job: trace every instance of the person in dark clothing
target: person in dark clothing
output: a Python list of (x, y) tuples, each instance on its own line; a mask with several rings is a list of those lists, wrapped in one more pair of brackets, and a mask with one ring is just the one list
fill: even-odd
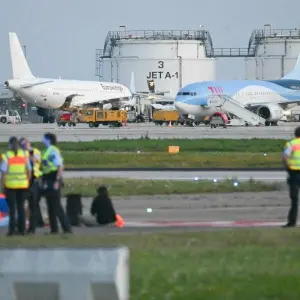
[(93, 199), (90, 210), (91, 215), (95, 218), (85, 217), (83, 219), (83, 223), (87, 226), (102, 226), (114, 223), (117, 221), (116, 214), (111, 198), (109, 197), (107, 188), (104, 186), (100, 186), (97, 191), (97, 196)]
[(28, 139), (22, 137), (19, 141), (20, 148), (24, 150), (28, 155), (31, 165), (32, 169), (29, 191), (27, 197), (28, 202), (29, 206), (29, 227), (26, 233), (35, 233), (36, 227), (44, 227), (44, 223), (41, 211), (40, 204), (40, 187), (39, 189), (41, 173), (40, 169), (41, 159), (41, 152), (37, 148), (33, 148), (30, 143)]
[(46, 148), (42, 156), (42, 162), (41, 166), (42, 176), (42, 191), (46, 199), (47, 208), (48, 212), (50, 229), (51, 234), (57, 234), (59, 231), (57, 220), (58, 218), (64, 233), (72, 233), (71, 223), (70, 225), (69, 219), (65, 213), (61, 203), (61, 190), (63, 183), (63, 178), (62, 176), (64, 168), (63, 165), (63, 159), (60, 152), (59, 148), (56, 146), (57, 142), (56, 136), (51, 133), (45, 133), (43, 138), (43, 142)]
[(295, 128), (295, 138), (287, 142), (282, 156), (284, 165), (288, 175), (287, 181), (289, 188), (289, 192), (290, 196), (291, 204), (287, 219), (287, 223), (283, 227), (285, 228), (294, 227), (297, 225), (298, 209), (298, 202), (300, 182), (300, 127)]

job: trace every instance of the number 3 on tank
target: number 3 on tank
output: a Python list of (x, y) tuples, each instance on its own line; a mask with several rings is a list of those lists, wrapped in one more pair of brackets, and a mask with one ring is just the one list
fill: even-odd
[(159, 61), (158, 64), (158, 68), (161, 68), (159, 69), (164, 68), (164, 62), (163, 61)]

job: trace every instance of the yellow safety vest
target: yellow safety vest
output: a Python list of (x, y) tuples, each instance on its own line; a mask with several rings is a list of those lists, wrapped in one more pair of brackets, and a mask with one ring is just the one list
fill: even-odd
[(2, 155), (3, 160), (7, 163), (8, 167), (7, 173), (5, 174), (4, 183), (5, 187), (9, 189), (27, 189), (29, 186), (29, 180), (28, 176), (27, 169), (28, 158), (25, 151), (21, 150), (18, 150), (17, 155), (15, 155), (14, 151), (8, 151)]
[[(39, 178), (42, 174), (41, 169), (40, 171), (41, 167), (41, 153), (37, 148), (33, 148), (33, 154), (35, 157), (36, 159), (37, 157), (40, 159), (36, 160), (36, 161), (33, 166), (33, 173), (35, 178)], [(26, 153), (29, 159), (30, 155), (30, 154), (28, 150), (26, 150)]]
[(291, 170), (300, 170), (300, 138), (295, 138), (286, 144), (287, 148), (288, 146), (292, 148), (292, 152), (290, 157), (287, 160), (288, 168)]
[(41, 170), (44, 175), (57, 171), (58, 168), (55, 165), (52, 160), (50, 155), (53, 150), (58, 152), (59, 154), (60, 152), (60, 151), (56, 146), (52, 146), (52, 145), (45, 150), (42, 156)]

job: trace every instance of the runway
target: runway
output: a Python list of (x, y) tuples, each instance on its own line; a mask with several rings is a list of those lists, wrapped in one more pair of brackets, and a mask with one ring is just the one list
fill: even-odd
[(240, 127), (216, 128), (212, 129), (209, 127), (202, 125), (196, 127), (174, 126), (170, 128), (166, 126), (156, 126), (152, 123), (144, 124), (129, 124), (125, 127), (119, 128), (109, 128), (104, 126), (97, 128), (89, 128), (87, 124), (80, 124), (75, 127), (59, 127), (55, 124), (0, 124), (0, 142), (6, 142), (12, 134), (18, 137), (24, 136), (28, 138), (32, 141), (40, 141), (43, 134), (48, 131), (54, 132), (57, 136), (59, 141), (68, 141), (72, 142), (85, 141), (90, 141), (107, 139), (111, 140), (116, 139), (138, 139), (142, 137), (148, 137), (152, 139), (158, 139), (175, 138), (180, 139), (182, 138), (191, 139), (214, 138), (225, 139), (273, 138), (288, 139), (292, 138), (295, 127), (300, 123), (283, 123), (275, 127)]
[(144, 180), (192, 180), (197, 181), (218, 179), (216, 180), (232, 179), (236, 179), (239, 181), (246, 181), (251, 179), (260, 181), (269, 182), (282, 182), (286, 181), (287, 176), (285, 170), (281, 171), (82, 171), (78, 172), (74, 171), (64, 171), (64, 178), (99, 178), (103, 177), (112, 178), (124, 178)]

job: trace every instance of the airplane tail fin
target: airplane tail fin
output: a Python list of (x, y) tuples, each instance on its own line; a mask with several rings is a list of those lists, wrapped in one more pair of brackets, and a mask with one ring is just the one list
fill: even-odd
[(300, 80), (300, 53), (299, 55), (293, 70), (284, 76), (282, 79), (296, 79)]
[(9, 36), (10, 50), (12, 67), (13, 79), (30, 79), (35, 78), (32, 74), (24, 54), (16, 33), (12, 32), (9, 32)]

